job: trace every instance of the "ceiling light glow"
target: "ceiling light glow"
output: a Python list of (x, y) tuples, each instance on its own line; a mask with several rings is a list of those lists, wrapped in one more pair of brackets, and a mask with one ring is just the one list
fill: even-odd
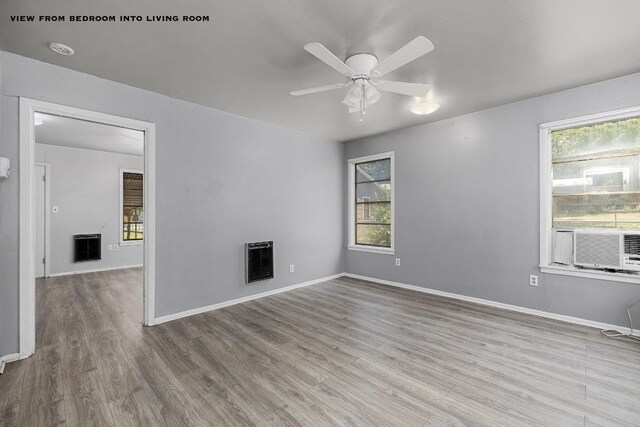
[(411, 112), (417, 115), (427, 115), (432, 113), (439, 109), (440, 105), (432, 100), (422, 100), (415, 103), (410, 109)]

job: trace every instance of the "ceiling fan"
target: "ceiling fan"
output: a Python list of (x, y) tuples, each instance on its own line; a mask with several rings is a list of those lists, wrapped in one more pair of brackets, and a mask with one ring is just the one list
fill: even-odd
[(391, 92), (414, 97), (424, 97), (432, 88), (430, 84), (400, 82), (383, 80), (378, 79), (396, 69), (432, 51), (434, 47), (430, 40), (422, 36), (418, 36), (385, 59), (379, 62), (376, 56), (366, 53), (356, 54), (349, 57), (343, 62), (320, 43), (310, 43), (305, 45), (304, 49), (340, 73), (349, 78), (347, 82), (328, 85), (293, 91), (289, 95), (297, 96), (344, 88), (350, 88), (342, 102), (349, 107), (349, 113), (360, 112), (360, 122), (364, 119), (367, 107), (379, 101), (381, 96), (380, 91)]

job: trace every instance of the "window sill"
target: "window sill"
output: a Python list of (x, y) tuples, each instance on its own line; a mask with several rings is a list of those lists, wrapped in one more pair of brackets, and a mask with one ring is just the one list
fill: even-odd
[(144, 241), (142, 240), (140, 241), (121, 241), (119, 244), (119, 246), (132, 246), (143, 245)]
[(364, 252), (381, 254), (390, 255), (394, 255), (396, 251), (392, 248), (387, 248), (371, 246), (357, 245), (348, 245), (347, 250)]
[(577, 267), (558, 265), (546, 265), (544, 266), (540, 266), (540, 272), (545, 273), (563, 275), (596, 279), (621, 282), (640, 284), (640, 274), (613, 272), (609, 272), (594, 270), (575, 268)]

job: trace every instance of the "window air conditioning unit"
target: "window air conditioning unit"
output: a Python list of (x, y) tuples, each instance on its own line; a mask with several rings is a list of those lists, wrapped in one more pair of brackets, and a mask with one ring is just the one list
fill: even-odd
[(589, 268), (640, 271), (640, 232), (613, 230), (585, 229), (576, 229), (574, 232), (574, 265)]

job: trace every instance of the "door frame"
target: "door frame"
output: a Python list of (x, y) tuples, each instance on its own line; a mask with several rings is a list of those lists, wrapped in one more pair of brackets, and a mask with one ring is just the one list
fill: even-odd
[(144, 254), (143, 325), (155, 324), (155, 124), (148, 122), (28, 98), (20, 97), (19, 134), (20, 149), (19, 155), (19, 284), (20, 358), (26, 358), (35, 352), (35, 270), (34, 261), (35, 239), (35, 194), (34, 178), (35, 156), (35, 139), (34, 112), (45, 113), (138, 130), (144, 132), (144, 215), (145, 229)]
[[(44, 278), (49, 277), (50, 271), (50, 230), (51, 200), (50, 196), (51, 164), (47, 162), (35, 162), (35, 166), (42, 166), (45, 170), (45, 196), (44, 205), (45, 209), (44, 224), (45, 253)], [(33, 236), (37, 241), (38, 235)], [(34, 275), (35, 273), (35, 265), (34, 267)]]

